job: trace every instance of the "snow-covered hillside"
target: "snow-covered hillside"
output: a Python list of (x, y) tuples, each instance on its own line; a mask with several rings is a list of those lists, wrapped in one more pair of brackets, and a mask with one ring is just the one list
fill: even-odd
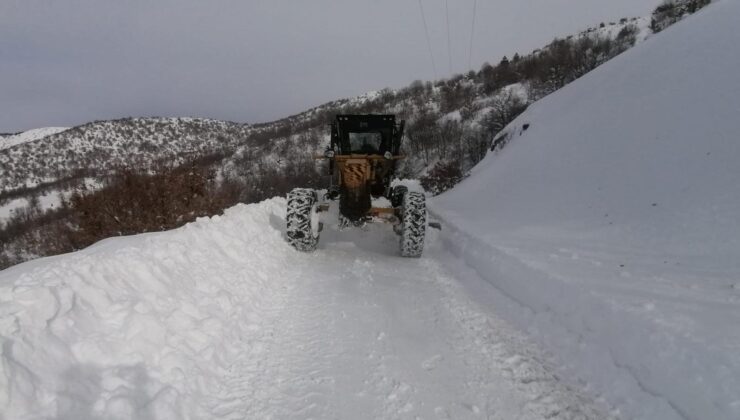
[(19, 133), (5, 136), (0, 135), (0, 150), (16, 146), (22, 144), (39, 140), (51, 135), (59, 133), (68, 129), (68, 127), (46, 127), (44, 128), (34, 129)]
[[(484, 80), (498, 77), (479, 75), (471, 77), (456, 76), (448, 80), (429, 81), (430, 91), (424, 95), (410, 88), (381, 90), (325, 103), (295, 115), (271, 122), (253, 125), (199, 118), (130, 118), (93, 122), (58, 132), (47, 129), (32, 130), (18, 135), (0, 138), (0, 194), (56, 183), (69, 179), (78, 180), (84, 175), (102, 177), (116, 168), (126, 166), (140, 170), (156, 162), (223, 154), (227, 158), (213, 165), (232, 173), (235, 166), (255, 177), (252, 166), (273, 166), (278, 168), (277, 161), (286, 160), (287, 150), (296, 149), (310, 157), (312, 150), (306, 150), (307, 138), (320, 138), (322, 146), (328, 143), (326, 125), (336, 113), (395, 113), (413, 123), (421, 113), (438, 113), (445, 107), (444, 113), (456, 114), (459, 121), (461, 112), (467, 115), (460, 122), (471, 132), (481, 132), (480, 121), (492, 108), (500, 93), (498, 88), (486, 91)], [(611, 40), (620, 45), (607, 53), (596, 48), (589, 58), (600, 63), (649, 35), (649, 17), (629, 18), (590, 28), (567, 38), (571, 40)], [(623, 39), (619, 33), (626, 28), (635, 30)], [(415, 163), (417, 167), (424, 167), (435, 158)], [(445, 106), (451, 96), (459, 96), (455, 104)], [(34, 142), (43, 135), (46, 141)], [(537, 51), (547, 50), (548, 45)]]
[(130, 118), (118, 120), (94, 122), (55, 133), (44, 131), (44, 142), (33, 141), (38, 139), (31, 136), (35, 130), (0, 140), (7, 147), (0, 147), (0, 193), (25, 188), (30, 188), (43, 183), (54, 183), (67, 178), (81, 178), (82, 174), (102, 176), (119, 167), (143, 168), (158, 162), (207, 156), (211, 154), (226, 153), (245, 141), (249, 132), (249, 125), (230, 122), (195, 118)]
[(739, 1), (724, 0), (643, 43), (535, 105), (507, 128), (508, 143), (500, 152), (489, 155), (461, 185), (433, 202), (435, 211), (451, 224), (450, 242), (462, 258), (518, 304), (509, 317), (568, 361), (566, 370), (583, 378), (623, 409), (625, 417), (649, 418), (740, 419), (740, 195), (736, 192), (740, 181), (740, 81), (737, 77), (740, 9)]

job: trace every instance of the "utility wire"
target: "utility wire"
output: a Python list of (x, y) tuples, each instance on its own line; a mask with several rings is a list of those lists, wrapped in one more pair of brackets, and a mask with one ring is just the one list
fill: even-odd
[(433, 71), (434, 73), (435, 81), (437, 78), (437, 71), (432, 48), (430, 40), (428, 28), (423, 8), (422, 1), (418, 0), (425, 33), (425, 35), (429, 52)]
[(471, 26), (471, 31), (469, 47), (469, 58), (468, 67), (471, 71), (472, 69), (472, 59), (473, 43), (475, 27), (476, 16), (476, 12), (477, 0), (474, 0), (473, 7), (473, 16)]
[(449, 13), (448, 0), (445, 0), (446, 23), (447, 29), (447, 47), (448, 53), (449, 69), (449, 73), (451, 76), (452, 72), (452, 67), (451, 44), (450, 26), (449, 17)]

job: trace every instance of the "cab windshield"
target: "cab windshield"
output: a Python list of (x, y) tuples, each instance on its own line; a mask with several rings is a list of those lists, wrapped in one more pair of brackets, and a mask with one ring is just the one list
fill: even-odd
[(366, 154), (379, 154), (382, 144), (382, 134), (379, 132), (360, 132), (362, 133), (349, 132), (349, 140), (351, 153)]

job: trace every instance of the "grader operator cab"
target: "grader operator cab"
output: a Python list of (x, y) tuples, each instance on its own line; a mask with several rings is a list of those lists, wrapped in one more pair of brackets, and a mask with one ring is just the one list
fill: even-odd
[[(404, 158), (400, 150), (404, 127), (404, 120), (397, 124), (394, 115), (337, 115), (331, 126), (331, 144), (324, 154), (316, 158), (329, 159), (329, 170), (332, 181), (322, 203), (316, 190), (301, 188), (295, 189), (288, 194), (287, 221), (287, 235), (289, 243), (299, 250), (308, 252), (316, 249), (321, 231), (320, 213), (329, 209), (330, 201), (339, 201), (340, 226), (360, 226), (368, 222), (383, 221), (391, 223), (395, 233), (399, 235), (400, 254), (405, 257), (420, 257), (423, 249), (426, 226), (426, 210), (424, 194), (417, 192), (409, 192), (405, 186), (390, 187), (395, 172), (397, 161)], [(372, 206), (374, 201), (385, 205)]]

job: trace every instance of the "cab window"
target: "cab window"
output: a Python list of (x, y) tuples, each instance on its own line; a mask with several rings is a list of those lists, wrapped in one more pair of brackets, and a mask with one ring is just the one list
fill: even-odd
[(360, 132), (362, 133), (349, 132), (349, 141), (351, 153), (362, 154), (379, 154), (382, 146), (382, 134), (379, 132)]

